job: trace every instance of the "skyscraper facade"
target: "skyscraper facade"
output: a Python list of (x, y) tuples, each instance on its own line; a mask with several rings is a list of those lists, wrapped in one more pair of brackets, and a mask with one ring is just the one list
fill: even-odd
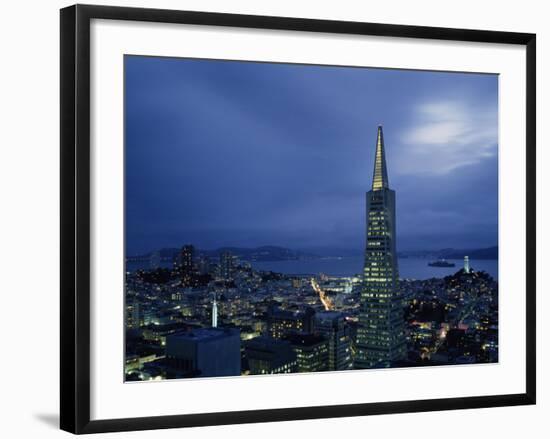
[(406, 346), (404, 312), (398, 282), (398, 266), (396, 248), (395, 192), (389, 188), (382, 126), (378, 126), (372, 188), (366, 195), (366, 241), (364, 275), (360, 304), (359, 325), (357, 331), (357, 351), (353, 366), (359, 369), (385, 367), (390, 367), (393, 363), (406, 358)]
[(247, 341), (244, 346), (244, 352), (250, 375), (285, 373), (294, 373), (298, 372), (298, 365), (296, 353), (293, 349), (290, 341), (270, 338), (271, 337), (260, 336)]
[(352, 368), (352, 356), (350, 331), (347, 325), (343, 314), (335, 311), (322, 311), (316, 313), (315, 317), (314, 328), (315, 332), (326, 337), (328, 341), (329, 353), (328, 364), (329, 370), (348, 370)]
[(191, 286), (193, 280), (194, 270), (194, 263), (195, 249), (193, 245), (184, 245), (181, 249), (178, 260), (178, 264), (181, 275), (182, 284), (185, 286)]
[(307, 307), (302, 310), (295, 311), (283, 310), (274, 305), (269, 307), (267, 314), (267, 335), (272, 338), (279, 339), (292, 332), (312, 332), (315, 311), (311, 308)]
[(191, 331), (172, 334), (166, 338), (166, 359), (176, 377), (191, 377), (239, 376), (241, 371), (240, 330), (235, 328), (199, 328)]
[(329, 342), (324, 336), (305, 333), (293, 333), (288, 335), (285, 339), (289, 341), (296, 355), (298, 372), (316, 372), (329, 370)]
[(220, 271), (220, 276), (223, 280), (228, 281), (233, 280), (234, 266), (234, 258), (230, 251), (225, 251), (220, 254), (220, 263), (219, 267)]

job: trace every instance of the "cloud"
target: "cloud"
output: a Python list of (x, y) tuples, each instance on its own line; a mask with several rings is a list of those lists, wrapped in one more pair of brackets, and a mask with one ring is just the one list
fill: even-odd
[(496, 105), (480, 105), (475, 102), (456, 101), (441, 101), (424, 103), (416, 107), (413, 119), (413, 126), (406, 130), (401, 139), (402, 146), (400, 150), (396, 171), (402, 174), (420, 173), (439, 174), (446, 174), (468, 165), (474, 165), (487, 158), (495, 156), (498, 150), (498, 117)]

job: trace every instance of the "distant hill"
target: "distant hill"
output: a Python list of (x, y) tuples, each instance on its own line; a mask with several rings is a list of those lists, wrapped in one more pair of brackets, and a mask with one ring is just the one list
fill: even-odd
[(292, 260), (315, 259), (319, 256), (298, 250), (294, 250), (282, 247), (274, 246), (261, 246), (254, 248), (232, 247), (224, 247), (213, 250), (200, 250), (199, 252), (208, 256), (214, 257), (218, 257), (222, 252), (227, 251), (239, 257), (239, 259), (247, 261), (273, 261)]
[(313, 247), (306, 249), (299, 250), (308, 253), (312, 253), (320, 257), (355, 257), (360, 256), (364, 257), (365, 251), (364, 246), (360, 246), (357, 248), (351, 248), (331, 247), (326, 246), (322, 247)]
[(438, 250), (429, 250), (411, 251), (399, 252), (399, 257), (416, 257), (432, 259), (462, 259), (468, 255), (470, 260), (494, 260), (498, 259), (498, 246), (478, 249), (459, 249), (449, 248)]
[[(220, 254), (227, 251), (244, 261), (274, 261), (293, 260), (316, 259), (320, 256), (303, 251), (274, 246), (261, 246), (256, 248), (234, 247), (223, 247), (212, 250), (208, 250), (196, 249), (196, 255), (203, 255), (214, 258), (218, 258)], [(162, 260), (172, 260), (181, 250), (177, 248), (163, 248), (158, 251)], [(149, 260), (154, 252), (150, 252), (142, 255), (130, 256), (126, 260), (135, 261)]]
[(141, 255), (137, 255), (127, 256), (126, 260), (130, 262), (135, 262), (146, 261), (150, 260), (153, 254), (157, 253), (160, 257), (161, 260), (168, 261), (172, 261), (174, 257), (181, 250), (177, 248), (164, 248), (157, 251), (152, 251)]
[[(223, 247), (211, 250), (196, 249), (196, 254), (216, 258), (224, 251), (228, 251), (243, 261), (261, 261), (308, 260), (330, 256), (349, 257), (364, 256), (364, 250), (321, 247), (308, 250), (295, 250), (283, 247), (267, 245), (253, 248), (241, 247)], [(498, 260), (498, 246), (485, 248), (471, 249), (461, 249), (447, 248), (439, 250), (429, 250), (407, 251), (398, 252), (399, 257), (435, 259), (462, 259), (467, 255), (472, 260)], [(170, 261), (180, 252), (180, 248), (164, 248), (154, 252), (150, 252), (142, 255), (130, 256), (126, 260), (133, 261), (142, 261), (149, 260), (153, 253), (159, 253), (161, 260)]]
[(465, 256), (469, 256), (469, 259), (478, 260), (487, 260), (498, 259), (498, 245), (493, 247), (478, 249), (469, 249), (463, 250), (447, 249), (442, 252), (442, 257), (449, 259), (461, 259)]

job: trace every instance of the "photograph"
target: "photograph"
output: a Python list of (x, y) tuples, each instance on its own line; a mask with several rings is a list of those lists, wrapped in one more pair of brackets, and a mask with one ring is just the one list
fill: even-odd
[(54, 439), (79, 435), (165, 439), (277, 439), (406, 438), (419, 433), (453, 439), (522, 439), (529, 432), (550, 431), (550, 379), (542, 380), (549, 354), (550, 325), (544, 322), (550, 248), (550, 156), (539, 140), (549, 139), (550, 91), (543, 79), (550, 76), (550, 49), (550, 30), (544, 2), (461, 1), (454, 9), (440, 1), (336, 2), (309, 2), (270, 0), (95, 1), (84, 3), (31, 1), (5, 3), (2, 31), (5, 68), (2, 180), (2, 250), (5, 350), (2, 398), (4, 438)]
[(124, 55), (124, 313), (125, 364), (121, 364), (125, 382), (299, 373), (341, 373), (369, 369), (450, 366), (459, 367), (499, 362), (499, 198), (499, 74), (475, 73), (131, 55)]

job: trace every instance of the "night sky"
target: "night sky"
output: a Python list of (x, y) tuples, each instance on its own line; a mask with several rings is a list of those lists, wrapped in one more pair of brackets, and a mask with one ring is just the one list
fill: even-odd
[(390, 186), (397, 193), (397, 250), (489, 247), (498, 243), (498, 76), (492, 75), (220, 61), (126, 56), (125, 61), (126, 248), (129, 256), (190, 243), (205, 250), (226, 246), (253, 247), (263, 245), (277, 245), (295, 249), (324, 251), (328, 249), (363, 250), (365, 243), (365, 193), (371, 186), (377, 125), (383, 124)]

